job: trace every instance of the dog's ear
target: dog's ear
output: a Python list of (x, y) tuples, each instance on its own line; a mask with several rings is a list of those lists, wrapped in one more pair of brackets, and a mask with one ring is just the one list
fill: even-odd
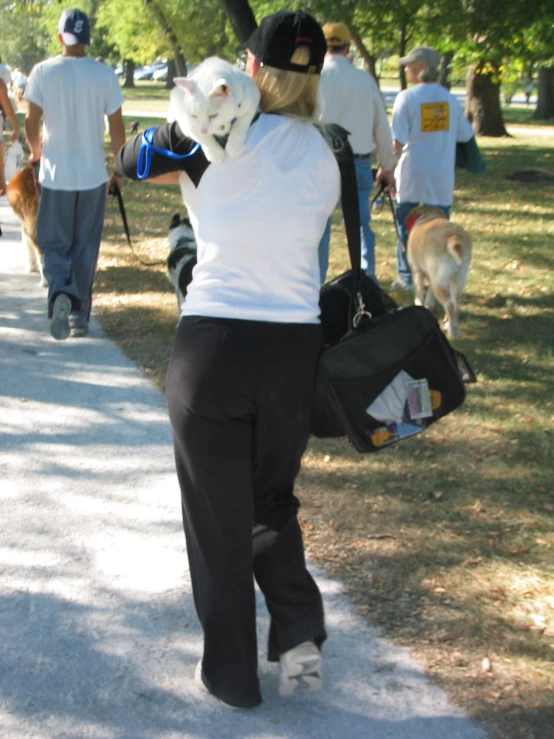
[(170, 228), (171, 229), (178, 227), (181, 221), (180, 216), (177, 212), (172, 218), (169, 229)]

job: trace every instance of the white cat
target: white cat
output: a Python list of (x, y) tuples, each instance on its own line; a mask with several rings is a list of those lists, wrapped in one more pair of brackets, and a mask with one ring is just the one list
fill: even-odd
[[(223, 162), (225, 151), (229, 157), (236, 157), (242, 153), (248, 129), (257, 111), (260, 95), (258, 87), (248, 75), (220, 58), (210, 57), (205, 60), (187, 77), (175, 78), (176, 87), (171, 91), (168, 117), (168, 121), (177, 121), (184, 134), (199, 142), (208, 160), (215, 163)], [(228, 135), (225, 150), (215, 138)]]

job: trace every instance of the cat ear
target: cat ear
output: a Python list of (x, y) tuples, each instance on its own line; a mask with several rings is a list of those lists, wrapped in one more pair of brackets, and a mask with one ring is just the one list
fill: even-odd
[(230, 88), (227, 82), (228, 81), (223, 78), (215, 80), (210, 96), (215, 97), (228, 97), (230, 94)]
[(174, 80), (175, 84), (184, 90), (190, 93), (194, 92), (196, 88), (196, 84), (194, 80), (186, 77), (175, 77)]

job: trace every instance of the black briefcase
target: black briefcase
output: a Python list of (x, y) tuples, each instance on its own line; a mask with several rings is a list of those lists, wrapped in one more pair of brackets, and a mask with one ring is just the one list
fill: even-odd
[(454, 353), (434, 317), (425, 307), (411, 306), (370, 319), (347, 333), (340, 341), (324, 348), (318, 361), (312, 417), (312, 433), (318, 437), (347, 436), (359, 452), (372, 452), (418, 433), (462, 404), (465, 397), (465, 388)]
[(342, 203), (352, 270), (322, 286), (320, 296), (320, 304), (324, 346), (317, 364), (314, 400), (311, 417), (311, 432), (320, 438), (346, 436), (359, 452), (373, 452), (418, 433), (462, 404), (465, 397), (464, 381), (474, 381), (475, 377), (464, 355), (453, 350), (435, 318), (426, 308), (415, 306), (401, 308), (370, 278), (360, 270), (360, 234), (354, 164), (344, 157), (339, 161), (342, 183)]

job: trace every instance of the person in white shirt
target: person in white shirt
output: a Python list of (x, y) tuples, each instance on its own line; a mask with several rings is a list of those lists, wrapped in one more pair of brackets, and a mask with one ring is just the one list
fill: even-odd
[[(58, 26), (58, 39), (62, 47), (62, 54), (36, 65), (30, 74), (25, 93), (28, 104), (26, 115), (26, 136), (30, 151), (30, 162), (40, 162), (39, 181), (41, 185), (41, 196), (37, 223), (37, 242), (43, 255), (44, 274), (48, 282), (48, 312), (51, 335), (58, 340), (87, 335), (93, 284), (102, 234), (107, 184), (123, 187), (123, 178), (115, 172), (109, 178), (105, 165), (104, 148), (104, 115), (108, 116), (110, 135), (114, 157), (125, 141), (125, 130), (121, 113), (122, 95), (118, 80), (111, 68), (85, 55), (85, 48), (90, 42), (89, 18), (81, 10), (66, 10), (61, 15)], [(42, 142), (40, 127), (41, 118), (43, 122)]]
[[(280, 662), (280, 694), (289, 696), (300, 683), (314, 690), (321, 686), (321, 646), (326, 637), (322, 601), (318, 588), (306, 567), (294, 485), (309, 435), (316, 365), (321, 348), (318, 247), (326, 223), (340, 196), (340, 173), (335, 154), (313, 122), (326, 45), (320, 25), (307, 13), (282, 11), (265, 17), (248, 41), (247, 72), (261, 89), (260, 114), (250, 126), (242, 155), (212, 165), (174, 121), (158, 127), (153, 134), (150, 175), (157, 182), (177, 184), (183, 170), (197, 187), (197, 261), (183, 306), (167, 377), (166, 395), (172, 430), (195, 605), (204, 633), (204, 652), (196, 674), (202, 685), (227, 705), (246, 708), (260, 704), (254, 577), (264, 595), (270, 615), (267, 659)], [(145, 141), (139, 136), (126, 142), (116, 162), (126, 176), (136, 179)], [(344, 136), (340, 148), (352, 152)]]
[(19, 68), (15, 68), (12, 73), (12, 85), (16, 101), (19, 105), (23, 97), (27, 80), (26, 76)]
[[(350, 31), (344, 23), (332, 22), (323, 26), (328, 48), (321, 76), (319, 103), (320, 112), (319, 117), (322, 122), (340, 124), (349, 134), (349, 140), (354, 153), (358, 188), (361, 228), (362, 269), (370, 276), (375, 278), (375, 235), (370, 226), (371, 216), (369, 202), (373, 181), (371, 163), (372, 157), (376, 157), (380, 165), (375, 180), (385, 182), (389, 192), (394, 193), (394, 180), (393, 171), (395, 162), (391, 132), (384, 103), (375, 79), (368, 73), (354, 67), (348, 57), (351, 41)], [(321, 282), (325, 281), (328, 266), (331, 225), (330, 219), (319, 247)]]
[(429, 46), (415, 47), (406, 57), (400, 59), (400, 64), (405, 66), (408, 81), (413, 87), (398, 94), (393, 105), (392, 124), (395, 152), (399, 159), (396, 170), (397, 202), (396, 217), (401, 238), (397, 243), (398, 278), (393, 282), (393, 286), (408, 291), (413, 291), (412, 275), (405, 255), (408, 233), (404, 221), (410, 210), (419, 204), (433, 205), (440, 208), (449, 216), (453, 200), (455, 176), (456, 142), (468, 142), (473, 136), (472, 128), (456, 98), (444, 87), (437, 83), (440, 54)]
[(2, 162), (0, 174), (0, 196), (4, 195), (6, 190), (6, 185), (4, 165), (3, 133), (4, 121), (6, 118), (10, 122), (12, 129), (10, 143), (14, 143), (19, 137), (19, 125), (9, 97), (8, 88), (4, 80), (0, 77), (0, 158)]

